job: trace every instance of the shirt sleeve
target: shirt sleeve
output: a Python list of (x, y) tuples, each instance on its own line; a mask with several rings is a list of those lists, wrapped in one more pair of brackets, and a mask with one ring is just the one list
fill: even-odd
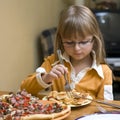
[(112, 85), (105, 85), (104, 88), (104, 99), (107, 100), (113, 100), (113, 96), (112, 91), (113, 90)]
[(104, 74), (104, 79), (102, 79), (102, 81), (100, 89), (98, 94), (98, 98), (99, 98), (103, 97), (105, 101), (106, 100), (113, 100), (113, 88), (112, 84), (113, 82), (112, 75), (112, 71), (108, 66), (104, 66), (103, 72)]
[(47, 88), (51, 86), (51, 84), (46, 84), (42, 79), (41, 75), (47, 72), (46, 71), (43, 67), (42, 67), (40, 67), (36, 69), (36, 74), (37, 72), (36, 77), (36, 78), (43, 88)]

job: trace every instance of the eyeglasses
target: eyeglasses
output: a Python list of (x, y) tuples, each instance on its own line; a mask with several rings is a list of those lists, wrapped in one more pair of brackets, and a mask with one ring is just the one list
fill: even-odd
[(69, 42), (63, 42), (63, 45), (66, 47), (75, 47), (77, 43), (79, 46), (80, 47), (85, 47), (93, 42), (93, 39), (90, 40), (78, 42), (73, 42), (75, 41)]

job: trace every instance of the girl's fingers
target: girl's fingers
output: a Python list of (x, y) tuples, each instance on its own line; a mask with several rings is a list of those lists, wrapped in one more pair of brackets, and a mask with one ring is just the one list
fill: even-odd
[(55, 66), (54, 66), (50, 72), (50, 74), (54, 76), (55, 77), (60, 77), (64, 74), (68, 72), (66, 67), (60, 64)]

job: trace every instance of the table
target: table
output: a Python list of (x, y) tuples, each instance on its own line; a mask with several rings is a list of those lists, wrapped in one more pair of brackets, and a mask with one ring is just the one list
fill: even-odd
[(0, 91), (0, 96), (4, 94), (9, 94), (11, 92), (5, 91)]
[[(99, 105), (107, 110), (111, 111), (116, 110), (116, 111), (120, 111), (120, 109), (117, 109), (106, 105), (100, 104), (93, 102), (92, 101), (89, 105), (83, 106), (76, 108), (72, 108), (72, 112), (71, 112), (70, 116), (69, 116), (63, 120), (74, 120), (79, 117), (82, 116), (89, 114), (92, 114), (96, 112), (100, 112), (97, 107), (97, 105)], [(111, 103), (118, 104), (120, 105), (120, 101), (110, 101)]]
[[(96, 105), (99, 105), (107, 110), (112, 111), (112, 110), (116, 110), (120, 111), (120, 109), (116, 109), (106, 105), (100, 104), (93, 102), (91, 102), (91, 103), (87, 105), (74, 108), (71, 109), (71, 114), (66, 118), (63, 120), (74, 120), (79, 117), (82, 116), (89, 114), (92, 114), (96, 112), (100, 112), (99, 111)], [(9, 93), (10, 92), (4, 91), (0, 91), (0, 95), (1, 95)], [(120, 101), (108, 101), (112, 103), (119, 104), (120, 106)]]

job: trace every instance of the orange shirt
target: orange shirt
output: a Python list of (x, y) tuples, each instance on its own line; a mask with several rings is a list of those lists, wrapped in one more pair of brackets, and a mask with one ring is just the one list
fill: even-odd
[[(101, 77), (95, 69), (90, 69), (80, 81), (80, 82), (75, 85), (75, 89), (80, 92), (85, 92), (89, 93), (92, 97), (100, 99), (112, 99), (112, 73), (111, 69), (105, 64), (101, 64), (103, 73), (104, 74), (104, 78)], [(42, 90), (46, 88), (41, 84), (40, 80), (39, 82), (40, 77), (40, 73), (36, 72), (30, 75), (24, 80), (23, 80), (21, 85), (21, 89), (25, 89), (32, 94), (37, 96), (37, 94)], [(64, 76), (53, 81), (53, 83), (47, 86), (51, 88), (51, 90), (64, 91), (64, 87), (65, 83)], [(50, 55), (52, 56), (47, 57), (41, 67), (44, 68), (48, 73), (51, 70), (52, 66), (53, 62), (54, 64), (54, 59), (55, 59), (54, 55)], [(68, 77), (70, 81), (68, 82), (71, 82), (70, 76), (71, 74), (71, 68), (70, 63), (65, 61), (65, 65), (68, 69), (69, 72)], [(37, 77), (37, 75), (39, 75), (39, 80)], [(109, 89), (110, 87), (111, 89)]]

